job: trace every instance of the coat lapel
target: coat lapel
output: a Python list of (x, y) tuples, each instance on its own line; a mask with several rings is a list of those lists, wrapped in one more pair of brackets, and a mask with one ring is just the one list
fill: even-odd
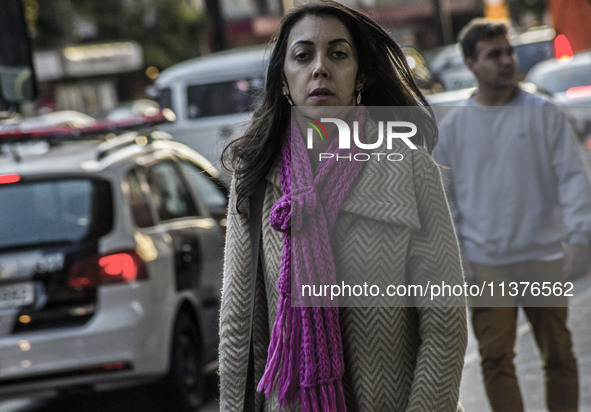
[[(380, 147), (372, 151), (372, 156), (365, 164), (363, 169), (343, 203), (341, 207), (341, 211), (352, 213), (383, 222), (403, 225), (415, 230), (420, 230), (420, 224), (414, 188), (413, 173), (413, 159), (412, 152), (405, 144), (398, 144), (388, 151), (385, 141)], [(377, 128), (374, 122), (368, 122), (365, 132), (368, 141), (377, 141)], [(386, 158), (390, 153), (400, 153), (404, 158), (399, 161), (391, 161)], [(379, 157), (379, 162), (377, 153), (383, 153)]]

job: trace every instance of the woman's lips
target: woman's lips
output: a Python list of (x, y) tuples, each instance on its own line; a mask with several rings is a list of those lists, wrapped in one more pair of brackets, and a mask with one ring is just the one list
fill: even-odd
[(314, 100), (319, 101), (324, 101), (334, 96), (334, 93), (330, 90), (326, 88), (317, 88), (312, 91), (309, 96)]

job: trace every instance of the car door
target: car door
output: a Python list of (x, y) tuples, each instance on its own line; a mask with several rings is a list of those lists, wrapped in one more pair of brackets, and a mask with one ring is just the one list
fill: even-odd
[(227, 221), (228, 190), (224, 183), (219, 179), (215, 178), (204, 170), (200, 164), (196, 163), (189, 159), (183, 158), (177, 160), (181, 170), (189, 185), (194, 191), (199, 202), (219, 224), (225, 237)]
[[(194, 294), (199, 305), (199, 318), (204, 348), (215, 348), (217, 344), (217, 317), (220, 300), (220, 291), (223, 255), (223, 242), (221, 229), (215, 220), (201, 207), (194, 194), (180, 174), (178, 167), (171, 158), (157, 160), (145, 166), (146, 181), (156, 210), (158, 223), (171, 237), (174, 251), (176, 287), (178, 291), (189, 291)], [(207, 355), (215, 356), (215, 352)]]

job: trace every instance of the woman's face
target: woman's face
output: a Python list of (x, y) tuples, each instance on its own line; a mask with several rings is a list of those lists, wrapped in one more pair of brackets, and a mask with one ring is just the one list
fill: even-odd
[(357, 54), (351, 34), (339, 19), (327, 16), (307, 15), (295, 23), (288, 37), (284, 68), (286, 80), (284, 91), (291, 95), (291, 99), (296, 106), (351, 106), (355, 104), (355, 92), (360, 88), (361, 84), (357, 82), (358, 66)]

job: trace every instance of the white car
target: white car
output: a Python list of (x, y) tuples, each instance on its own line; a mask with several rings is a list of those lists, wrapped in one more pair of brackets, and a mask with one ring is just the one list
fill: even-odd
[(72, 142), (59, 135), (47, 142), (25, 144), (0, 152), (0, 347), (0, 398), (25, 397), (46, 393), (58, 394), (78, 389), (106, 390), (153, 383), (147, 390), (160, 392), (168, 407), (180, 411), (194, 411), (202, 401), (204, 376), (217, 367), (218, 323), (224, 236), (222, 224), (226, 205), (226, 194), (217, 172), (205, 158), (186, 146), (163, 136), (163, 132), (144, 134), (130, 132), (105, 141), (91, 140)]
[(156, 81), (156, 86), (160, 107), (172, 109), (176, 116), (176, 121), (161, 126), (161, 129), (172, 134), (176, 140), (186, 144), (202, 154), (217, 167), (224, 147), (230, 140), (237, 137), (245, 130), (246, 124), (256, 106), (260, 102), (270, 51), (264, 47), (257, 47), (229, 50), (189, 60), (175, 65), (163, 71)]

